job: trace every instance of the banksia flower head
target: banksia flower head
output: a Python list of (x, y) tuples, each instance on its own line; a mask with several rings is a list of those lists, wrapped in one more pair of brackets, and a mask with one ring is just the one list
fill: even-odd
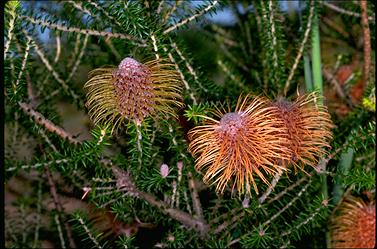
[(374, 201), (369, 202), (365, 202), (360, 198), (353, 197), (351, 196), (344, 200), (340, 205), (339, 212), (333, 220), (331, 231), (332, 242), (331, 246), (334, 248), (375, 248), (376, 224), (376, 207)]
[(319, 103), (319, 98), (316, 92), (300, 96), (292, 102), (291, 102), (281, 98), (271, 104), (276, 108), (278, 116), (274, 118), (280, 119), (279, 124), (283, 123), (282, 130), (286, 130), (288, 139), (288, 143), (285, 145), (289, 150), (289, 160), (283, 160), (282, 165), (286, 166), (290, 164), (294, 165), (295, 169), (298, 167), (302, 169), (302, 165), (308, 165), (315, 167), (318, 163), (318, 159), (326, 155), (328, 150), (330, 147), (329, 142), (332, 137), (331, 129), (333, 126), (331, 119), (326, 107)]
[(182, 106), (180, 93), (181, 87), (177, 72), (170, 67), (173, 66), (160, 59), (147, 62), (143, 64), (134, 59), (128, 57), (123, 59), (117, 68), (101, 68), (93, 70), (89, 74), (89, 79), (84, 86), (87, 90), (87, 100), (86, 105), (89, 109), (89, 113), (95, 124), (100, 123), (112, 126), (112, 131), (117, 128), (125, 121), (133, 121), (136, 125), (140, 126), (144, 119), (148, 117), (154, 118), (158, 115), (170, 114), (174, 116), (174, 106)]
[(258, 189), (253, 177), (260, 177), (264, 183), (269, 184), (264, 174), (272, 174), (283, 168), (275, 163), (278, 159), (284, 158), (288, 151), (280, 145), (287, 142), (285, 137), (279, 134), (285, 132), (276, 126), (278, 125), (283, 126), (282, 122), (276, 117), (275, 108), (267, 106), (268, 102), (265, 99), (258, 97), (251, 101), (249, 95), (244, 98), (240, 97), (234, 112), (225, 113), (225, 110), (219, 110), (213, 111), (219, 120), (213, 119), (209, 117), (205, 117), (207, 121), (206, 125), (195, 127), (189, 133), (190, 144), (189, 149), (194, 156), (199, 156), (196, 160), (196, 170), (204, 172), (204, 182), (207, 183), (210, 181), (216, 185), (216, 191), (222, 193), (229, 182), (233, 181), (232, 190), (236, 187), (239, 194), (246, 192), (250, 194), (250, 184), (258, 194)]

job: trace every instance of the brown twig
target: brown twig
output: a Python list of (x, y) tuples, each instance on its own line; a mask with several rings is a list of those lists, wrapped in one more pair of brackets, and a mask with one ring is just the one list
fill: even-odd
[(293, 184), (286, 188), (282, 191), (279, 193), (274, 197), (267, 202), (267, 204), (269, 204), (279, 199), (289, 191), (293, 189), (294, 188), (299, 185), (307, 179), (307, 176), (304, 176)]
[(367, 84), (367, 83), (369, 76), (371, 60), (370, 58), (371, 56), (370, 30), (369, 27), (367, 9), (367, 1), (363, 0), (360, 1), (361, 13), (361, 20), (363, 32), (364, 40), (364, 62), (363, 73), (364, 89)]
[(133, 41), (139, 46), (142, 47), (146, 47), (147, 45), (144, 40), (139, 40), (130, 35), (125, 34), (121, 33), (116, 33), (104, 31), (100, 31), (87, 29), (82, 29), (74, 27), (64, 26), (66, 25), (55, 24), (51, 22), (42, 20), (43, 19), (35, 19), (31, 17), (22, 15), (18, 17), (31, 23), (50, 28), (50, 29), (54, 29), (59, 30), (66, 32), (71, 32), (85, 34), (96, 36), (115, 38), (128, 40)]
[(209, 11), (219, 3), (217, 0), (213, 1), (215, 2), (209, 4), (207, 7), (195, 14), (185, 19), (180, 21), (174, 25), (169, 27), (169, 28), (164, 31), (163, 34), (166, 34), (189, 22), (190, 22), (196, 18), (197, 18), (203, 15)]
[(61, 215), (64, 211), (61, 203), (57, 193), (55, 184), (52, 178), (52, 175), (48, 167), (46, 166), (44, 167), (48, 182), (48, 183), (50, 187), (50, 192), (53, 198), (55, 206), (59, 213), (59, 219), (64, 225), (64, 227), (66, 231), (70, 247), (71, 248), (76, 248), (76, 246), (72, 235), (72, 231), (67, 222), (65, 221), (62, 222), (62, 218)]
[(302, 56), (304, 51), (305, 46), (309, 37), (309, 32), (310, 34), (313, 19), (314, 13), (314, 1), (311, 1), (310, 8), (310, 13), (309, 15), (306, 29), (304, 33), (304, 37), (300, 45), (300, 47), (289, 75), (285, 83), (284, 89), (283, 91), (284, 95), (286, 95), (288, 91), (289, 85), (294, 75), (295, 71)]
[(322, 69), (323, 75), (327, 81), (331, 83), (335, 88), (336, 92), (337, 92), (338, 96), (344, 100), (346, 100), (345, 101), (349, 107), (352, 107), (353, 105), (352, 101), (350, 99), (345, 93), (343, 89), (340, 85), (338, 81), (336, 79), (334, 75), (330, 73), (327, 69), (324, 68)]
[(235, 223), (242, 218), (245, 214), (245, 213), (243, 210), (242, 212), (235, 216), (230, 220), (228, 220), (224, 222), (216, 228), (213, 232), (214, 234), (218, 234), (219, 233), (225, 229), (230, 225), (231, 225)]
[(117, 180), (116, 186), (118, 190), (125, 192), (129, 195), (136, 196), (146, 201), (150, 204), (156, 207), (163, 213), (168, 215), (172, 218), (180, 222), (184, 225), (198, 232), (202, 238), (207, 236), (209, 229), (209, 225), (203, 221), (195, 218), (191, 215), (178, 209), (170, 208), (168, 204), (160, 200), (154, 196), (148, 193), (138, 190), (134, 184), (129, 173), (122, 170), (116, 166), (112, 166), (112, 170)]
[[(335, 5), (324, 1), (320, 1), (320, 3), (324, 5), (337, 12), (351, 16), (358, 17), (360, 17), (360, 14), (358, 13), (347, 10), (346, 10)], [(375, 22), (375, 17), (373, 16), (366, 19), (373, 22)]]
[(177, 0), (171, 8), (167, 11), (162, 19), (162, 22), (165, 23), (171, 15), (183, 1), (181, 0)]
[(66, 139), (71, 143), (77, 144), (81, 142), (77, 140), (73, 137), (73, 136), (60, 127), (56, 125), (46, 118), (40, 113), (34, 110), (29, 104), (21, 102), (19, 102), (19, 105), (24, 112), (26, 114), (34, 119), (36, 123), (42, 126), (49, 131), (54, 133), (63, 138), (64, 139)]
[(282, 175), (283, 171), (279, 170), (278, 171), (275, 175), (271, 183), (271, 184), (261, 197), (258, 200), (258, 201), (260, 204), (264, 203), (264, 202), (268, 196), (269, 196), (273, 189), (275, 187), (279, 180)]
[(188, 181), (192, 199), (193, 205), (194, 210), (196, 215), (199, 220), (204, 221), (203, 212), (199, 196), (194, 182), (193, 177), (191, 172), (188, 172)]
[(189, 95), (192, 100), (194, 104), (197, 104), (197, 101), (192, 90), (189, 85), (184, 75), (180, 69), (178, 64), (176, 62), (174, 58), (170, 52), (169, 53), (166, 47), (165, 47), (163, 48), (166, 53), (168, 53), (168, 56), (170, 60), (174, 65), (176, 70), (179, 74), (182, 81), (183, 82), (186, 89), (189, 93)]
[(340, 34), (345, 38), (348, 39), (350, 35), (347, 31), (342, 28), (344, 27), (342, 27), (333, 20), (330, 18), (324, 16), (322, 19), (325, 24), (326, 24)]
[(69, 87), (66, 82), (60, 76), (53, 67), (53, 66), (49, 61), (47, 58), (47, 57), (43, 51), (30, 35), (29, 35), (27, 31), (23, 29), (24, 30), (22, 30), (26, 37), (32, 41), (33, 43), (34, 48), (39, 57), (47, 69), (52, 75), (55, 79), (56, 81), (60, 83), (65, 91), (69, 94), (77, 101), (79, 101), (79, 96), (71, 89)]
[(236, 208), (234, 209), (229, 212), (227, 212), (221, 215), (210, 221), (210, 224), (213, 225), (220, 221), (222, 219), (224, 219), (228, 217), (228, 216), (232, 216), (242, 210), (244, 208)]
[(276, 213), (268, 220), (261, 225), (261, 227), (265, 227), (278, 217), (285, 211), (296, 201), (299, 199), (309, 186), (311, 182), (311, 179), (309, 179), (308, 183), (305, 185), (303, 187), (297, 195), (285, 206)]

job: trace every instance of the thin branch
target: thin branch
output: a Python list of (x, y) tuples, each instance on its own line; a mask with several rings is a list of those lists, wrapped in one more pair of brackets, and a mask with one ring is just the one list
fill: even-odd
[(167, 53), (170, 60), (174, 65), (176, 70), (179, 74), (182, 81), (183, 82), (186, 89), (189, 93), (189, 95), (195, 105), (197, 104), (197, 101), (188, 83), (185, 78), (185, 77), (179, 67), (171, 53), (169, 52), (168, 51), (166, 47), (164, 47), (164, 51)]
[(226, 56), (234, 63), (241, 68), (242, 68), (243, 71), (249, 73), (249, 70), (247, 66), (243, 64), (240, 60), (234, 57), (224, 45), (225, 44), (220, 44), (220, 47), (223, 51)]
[(38, 55), (50, 73), (52, 73), (52, 74), (56, 81), (58, 81), (62, 86), (65, 91), (69, 94), (76, 100), (78, 101), (79, 100), (79, 96), (71, 90), (67, 84), (59, 75), (53, 68), (49, 61), (47, 59), (43, 52), (36, 43), (31, 36), (30, 37), (24, 29), (23, 31), (24, 33), (27, 38), (33, 40), (35, 49)]
[(229, 247), (234, 244), (239, 242), (240, 240), (240, 238), (238, 238), (233, 240), (227, 244), (227, 248), (231, 248)]
[(53, 151), (58, 152), (58, 151), (55, 146), (51, 141), (46, 134), (43, 129), (39, 129), (38, 132), (42, 137), (48, 144), (53, 150)]
[[(30, 102), (30, 105), (34, 107), (36, 106), (36, 98), (33, 92), (32, 86), (31, 79), (30, 75), (27, 69), (25, 71), (25, 75), (27, 83), (27, 90), (28, 98)], [(19, 53), (22, 53), (22, 50), (20, 45), (18, 41), (16, 41), (16, 46)], [(29, 40), (28, 38), (27, 44), (27, 48), (25, 49), (25, 53), (31, 48), (31, 44), (29, 44)], [(25, 65), (25, 69), (26, 67), (26, 55), (24, 55)], [(30, 45), (30, 48), (28, 48), (28, 45)]]
[(23, 15), (19, 17), (28, 21), (34, 24), (35, 24), (47, 27), (51, 29), (54, 29), (66, 32), (70, 32), (77, 33), (86, 34), (96, 36), (115, 38), (123, 39), (140, 42), (135, 44), (141, 47), (146, 47), (147, 45), (144, 41), (140, 41), (129, 35), (124, 34), (120, 33), (116, 33), (104, 31), (100, 31), (87, 29), (83, 29), (71, 27), (66, 26), (58, 24), (54, 24), (40, 19), (35, 19), (31, 17)]
[(200, 16), (201, 16), (209, 11), (218, 4), (218, 1), (216, 0), (214, 2), (210, 4), (205, 8), (201, 11), (188, 18), (181, 21), (165, 30), (163, 33), (164, 34), (166, 34), (191, 21)]
[(347, 31), (344, 30), (340, 25), (330, 18), (324, 16), (322, 19), (323, 22), (340, 34), (345, 38), (348, 39), (350, 35)]
[(268, 188), (258, 200), (259, 204), (262, 204), (270, 194), (278, 182), (283, 173), (283, 171), (282, 170), (278, 170), (278, 171), (275, 175), (271, 183), (271, 184)]
[(204, 90), (204, 92), (208, 92), (208, 90), (202, 86), (196, 73), (190, 64), (189, 65), (188, 59), (185, 58), (182, 53), (178, 48), (176, 43), (174, 41), (171, 45), (173, 48), (184, 62), (185, 62), (186, 67), (190, 73), (194, 78), (195, 82), (196, 81), (200, 88)]
[(213, 232), (214, 234), (218, 234), (219, 233), (228, 227), (230, 226), (228, 225), (234, 224), (238, 221), (245, 215), (245, 211), (242, 211), (242, 212), (235, 216), (230, 220), (228, 220), (223, 223), (216, 228)]
[(279, 199), (289, 191), (293, 189), (297, 186), (298, 186), (308, 178), (309, 177), (305, 176), (301, 178), (293, 184), (286, 188), (268, 201), (267, 204), (269, 204)]
[(84, 7), (83, 7), (81, 2), (69, 1), (66, 2), (69, 3), (73, 5), (73, 7), (79, 10), (85, 14), (90, 16), (98, 18), (96, 17), (98, 16), (93, 15), (89, 10)]
[(244, 210), (242, 209), (244, 208), (236, 208), (234, 209), (229, 212), (227, 212), (221, 215), (210, 221), (210, 224), (213, 225), (220, 221), (221, 220), (227, 218), (228, 216), (232, 216), (240, 211)]
[[(68, 59), (70, 59), (68, 63), (67, 67), (71, 67), (73, 63), (75, 60), (75, 59), (79, 52), (79, 48), (81, 41), (81, 35), (83, 34), (78, 33), (76, 37), (75, 44), (72, 57), (70, 58)], [(106, 38), (105, 41), (107, 40)]]
[(191, 216), (192, 212), (190, 204), (188, 198), (187, 192), (185, 191), (183, 191), (183, 193), (186, 204), (187, 211), (188, 211)]
[(304, 37), (302, 41), (297, 55), (295, 59), (295, 61), (292, 67), (289, 75), (285, 84), (284, 91), (284, 95), (285, 97), (287, 93), (289, 88), (289, 85), (292, 79), (297, 68), (299, 62), (301, 58), (306, 44), (310, 33), (312, 22), (314, 14), (314, 1), (312, 0), (310, 6), (310, 13), (309, 15), (306, 29), (304, 33)]
[(137, 139), (136, 137), (137, 145), (138, 155), (139, 169), (141, 169), (142, 165), (143, 150), (142, 147), (142, 138), (143, 138), (141, 133), (139, 125), (136, 123), (135, 122), (135, 126), (137, 133)]
[[(176, 137), (175, 136), (176, 132), (173, 132), (173, 128), (170, 122), (168, 124), (169, 134), (173, 135), (172, 136), (172, 141), (175, 147), (176, 146), (177, 148), (178, 144), (176, 140)], [(187, 158), (187, 157), (184, 153), (180, 152), (180, 156), (183, 158)]]
[(159, 15), (162, 9), (162, 7), (164, 4), (165, 3), (164, 0), (160, 0), (158, 7), (156, 11), (157, 14)]
[(178, 191), (180, 183), (181, 183), (183, 174), (182, 175), (183, 167), (183, 163), (182, 161), (178, 161), (177, 163), (178, 175), (176, 187), (176, 207), (179, 208), (180, 195), (180, 191)]
[[(53, 165), (51, 164), (56, 164), (67, 163), (72, 160), (66, 159), (59, 159), (61, 160), (56, 160), (45, 163), (39, 163), (32, 165), (24, 165), (20, 167), (19, 168), (24, 170), (27, 169), (34, 169), (44, 166), (42, 167)], [(4, 170), (8, 172), (16, 170), (18, 167), (11, 167)]]
[(60, 244), (63, 249), (65, 249), (66, 248), (63, 234), (60, 221), (59, 220), (59, 215), (57, 214), (55, 214), (54, 217), (55, 222), (57, 226), (58, 233), (60, 241), (61, 244)]
[(153, 47), (155, 52), (156, 59), (159, 60), (160, 57), (159, 57), (157, 44), (156, 39), (154, 35), (152, 35), (151, 38), (153, 43)]
[(216, 61), (217, 63), (225, 74), (234, 82), (242, 89), (244, 86), (244, 85), (240, 79), (232, 73), (230, 69), (224, 64), (222, 60), (221, 61), (220, 59)]
[(40, 113), (32, 109), (30, 105), (19, 101), (19, 105), (24, 112), (24, 113), (33, 118), (36, 123), (42, 126), (49, 131), (54, 133), (61, 137), (61, 138), (66, 139), (71, 143), (77, 144), (81, 142), (77, 140), (73, 137), (73, 136), (60, 127), (56, 125), (46, 118)]
[(363, 0), (360, 1), (361, 13), (361, 20), (363, 32), (364, 50), (364, 58), (363, 75), (364, 87), (366, 86), (368, 81), (370, 69), (371, 59), (371, 45), (370, 41), (371, 41), (369, 25), (368, 21), (367, 6), (367, 1)]
[[(358, 17), (363, 17), (360, 14), (352, 11), (346, 10), (335, 5), (324, 1), (320, 1), (320, 3), (333, 10), (337, 12), (351, 16)], [(375, 18), (373, 15), (372, 17), (368, 17), (367, 20), (372, 21), (374, 24), (375, 20)], [(361, 4), (362, 4), (361, 2), (365, 1), (363, 0), (361, 0), (360, 3)]]
[(41, 212), (42, 194), (42, 181), (40, 180), (38, 181), (37, 204), (37, 210), (36, 225), (34, 233), (34, 237), (33, 248), (37, 248), (37, 243), (39, 239), (39, 230), (41, 223)]
[(164, 24), (165, 23), (172, 13), (176, 10), (177, 6), (179, 6), (183, 1), (181, 0), (177, 0), (179, 1), (176, 1), (172, 7), (172, 8), (169, 9), (164, 16), (162, 20), (163, 20)]
[(96, 247), (102, 249), (101, 245), (99, 243), (96, 239), (92, 234), (87, 226), (81, 217), (80, 216), (78, 220), (79, 222), (82, 226), (92, 242), (94, 243)]
[(208, 30), (202, 30), (209, 35), (214, 35), (215, 39), (219, 41), (223, 41), (226, 44), (231, 47), (239, 46), (237, 41), (233, 40), (233, 37), (225, 30), (217, 25), (213, 24), (209, 27), (211, 27), (211, 30), (215, 32), (215, 33), (207, 31)]
[(27, 37), (27, 41), (23, 59), (21, 69), (19, 73), (15, 84), (14, 85), (14, 93), (16, 94), (19, 83), (26, 67), (27, 60), (29, 55), (29, 51), (31, 47), (32, 40)]
[(13, 36), (14, 35), (13, 32), (15, 25), (16, 16), (17, 16), (16, 12), (17, 4), (15, 3), (8, 2), (9, 5), (10, 3), (10, 14), (11, 18), (9, 21), (9, 26), (7, 34), (7, 39), (4, 45), (4, 62), (6, 59), (7, 53), (9, 49)]
[(60, 57), (61, 51), (61, 42), (60, 35), (57, 35), (56, 38), (56, 55), (53, 63), (56, 64), (58, 61)]
[(115, 56), (117, 60), (121, 60), (122, 58), (118, 51), (115, 48), (111, 40), (109, 39), (105, 39), (105, 43), (107, 44), (111, 51)]
[(111, 19), (111, 22), (116, 24), (119, 27), (123, 29), (124, 27), (121, 23), (112, 16), (103, 8), (96, 3), (91, 1), (88, 1), (89, 5), (90, 4), (98, 10), (102, 12), (110, 21)]
[(83, 45), (77, 59), (75, 61), (74, 67), (73, 67), (71, 72), (66, 80), (66, 82), (70, 81), (70, 80), (77, 70), (78, 67), (84, 54), (87, 44), (89, 35), (85, 35), (84, 42), (83, 40)]
[(303, 186), (303, 187), (297, 195), (285, 206), (275, 214), (268, 220), (262, 224), (262, 227), (264, 227), (271, 223), (274, 220), (282, 213), (288, 209), (293, 203), (299, 199), (306, 190), (310, 184), (311, 183), (311, 179), (310, 179), (307, 184)]
[(170, 207), (173, 208), (174, 206), (175, 201), (176, 203), (177, 187), (177, 182), (174, 180), (173, 179), (172, 186), (172, 194), (170, 203)]
[[(62, 220), (61, 214), (65, 211), (64, 210), (57, 193), (55, 184), (53, 180), (51, 172), (47, 166), (44, 167), (48, 182), (48, 183), (50, 187), (50, 191), (52, 198), (53, 196), (54, 203), (56, 208), (59, 213), (59, 220)], [(69, 246), (72, 248), (76, 248), (76, 246), (72, 235), (72, 231), (67, 222), (63, 222), (65, 230), (66, 230), (69, 243)]]
[(191, 172), (188, 172), (188, 179), (189, 187), (191, 194), (193, 205), (194, 211), (195, 209), (195, 214), (199, 220), (205, 221), (204, 220), (203, 212), (199, 196), (194, 182), (193, 177)]
[(274, 66), (277, 70), (278, 67), (278, 63), (277, 48), (277, 40), (275, 27), (274, 16), (273, 5), (272, 7), (273, 1), (271, 0), (269, 0), (268, 9), (269, 7), (269, 21), (271, 29), (271, 30), (270, 34), (272, 39), (273, 53)]
[(308, 218), (293, 228), (292, 228), (287, 231), (283, 232), (280, 236), (287, 236), (291, 234), (294, 230), (298, 230), (301, 227), (305, 225), (315, 218), (315, 216), (316, 216), (320, 213), (321, 209), (325, 207), (326, 206), (322, 205), (321, 206), (314, 210)]
[(336, 81), (335, 75), (332, 75), (327, 69), (323, 68), (322, 69), (323, 75), (327, 81), (331, 83), (335, 88), (336, 91), (338, 95), (341, 99), (345, 100), (348, 106), (353, 107), (353, 103), (352, 102), (349, 98), (345, 93), (344, 91), (337, 80)]
[(209, 225), (205, 223), (205, 222), (195, 218), (191, 215), (187, 213), (177, 209), (170, 208), (167, 203), (160, 200), (154, 196), (148, 193), (138, 190), (134, 184), (129, 173), (124, 171), (114, 165), (112, 168), (113, 172), (117, 180), (117, 189), (119, 190), (138, 197), (146, 201), (150, 204), (156, 207), (163, 213), (168, 215), (172, 218), (180, 222), (184, 225), (198, 232), (201, 237), (206, 237), (208, 233), (209, 229)]

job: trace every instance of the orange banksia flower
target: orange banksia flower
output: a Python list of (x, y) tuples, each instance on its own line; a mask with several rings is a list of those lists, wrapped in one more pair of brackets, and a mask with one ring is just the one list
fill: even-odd
[(143, 64), (134, 59), (126, 57), (119, 65), (118, 68), (101, 68), (93, 70), (89, 74), (89, 79), (84, 86), (87, 90), (87, 100), (86, 105), (89, 110), (89, 114), (95, 124), (100, 123), (112, 126), (112, 131), (117, 129), (124, 121), (131, 121), (140, 126), (143, 121), (146, 117), (157, 117), (157, 115), (174, 115), (174, 106), (182, 106), (180, 91), (181, 93), (181, 85), (178, 74), (172, 67), (172, 65), (160, 59), (147, 62)]
[(351, 196), (344, 200), (340, 205), (339, 212), (334, 219), (331, 229), (332, 244), (330, 245), (334, 248), (375, 248), (376, 224), (376, 207), (374, 201), (369, 202), (365, 202), (360, 198), (353, 197)]
[(196, 170), (204, 172), (204, 183), (211, 182), (216, 185), (216, 191), (222, 193), (229, 182), (233, 181), (232, 191), (235, 187), (240, 195), (246, 191), (249, 193), (251, 183), (254, 189), (258, 194), (258, 190), (254, 178), (255, 176), (260, 177), (264, 183), (269, 184), (265, 176), (273, 173), (283, 168), (275, 163), (278, 159), (289, 159), (286, 157), (287, 151), (281, 144), (287, 143), (287, 139), (279, 134), (284, 133), (282, 121), (278, 118), (274, 107), (268, 106), (268, 102), (265, 99), (258, 97), (251, 101), (249, 95), (244, 98), (240, 97), (234, 112), (217, 110), (213, 112), (218, 119), (213, 119), (206, 116), (206, 125), (195, 127), (189, 133), (190, 144), (189, 149), (194, 156), (198, 156), (196, 160)]
[(285, 146), (290, 149), (289, 156), (289, 160), (283, 160), (282, 165), (286, 166), (290, 164), (294, 165), (295, 169), (300, 168), (304, 165), (309, 165), (313, 167), (317, 166), (319, 158), (320, 158), (326, 155), (331, 147), (329, 143), (332, 138), (332, 134), (331, 130), (333, 126), (331, 119), (326, 107), (319, 103), (319, 98), (316, 92), (300, 96), (292, 102), (286, 100), (281, 98), (271, 104), (277, 109), (278, 116), (276, 118), (280, 119), (286, 129), (281, 129), (287, 131), (288, 142)]

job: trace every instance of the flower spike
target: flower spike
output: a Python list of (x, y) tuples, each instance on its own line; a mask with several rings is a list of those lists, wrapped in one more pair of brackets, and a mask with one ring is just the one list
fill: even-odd
[(148, 117), (156, 118), (160, 116), (168, 115), (175, 116), (174, 107), (182, 107), (181, 86), (177, 72), (173, 69), (172, 65), (161, 59), (149, 61), (143, 64), (132, 58), (127, 57), (123, 59), (117, 68), (101, 68), (93, 70), (89, 74), (89, 79), (84, 86), (87, 90), (87, 100), (86, 105), (89, 110), (89, 115), (95, 124), (100, 123), (112, 126), (112, 131), (117, 130), (122, 123), (126, 121), (131, 121), (140, 126), (144, 119)]

